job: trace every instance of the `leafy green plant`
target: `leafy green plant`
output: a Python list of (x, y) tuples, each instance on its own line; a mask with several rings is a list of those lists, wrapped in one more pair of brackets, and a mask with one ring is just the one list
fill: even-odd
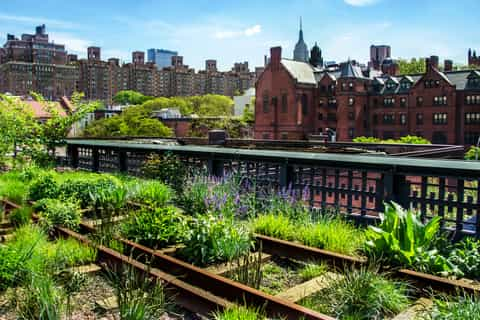
[(29, 196), (29, 200), (37, 201), (43, 199), (49, 198), (53, 199), (58, 197), (60, 192), (59, 187), (56, 182), (53, 175), (49, 173), (45, 173), (37, 177), (30, 185)]
[(107, 193), (121, 187), (121, 182), (115, 177), (108, 175), (90, 175), (86, 176), (74, 177), (66, 179), (60, 186), (63, 200), (72, 198), (78, 200), (82, 209), (93, 207), (97, 200), (96, 195), (100, 193)]
[(471, 146), (465, 154), (464, 159), (467, 160), (476, 160), (478, 154), (478, 159), (480, 159), (480, 147), (472, 146)]
[(461, 273), (460, 275), (468, 277), (475, 279), (480, 279), (480, 241), (474, 239), (468, 238), (464, 238), (459, 242), (454, 245), (453, 249), (448, 256), (448, 260), (452, 265), (456, 266)]
[(366, 233), (367, 240), (366, 244), (367, 250), (373, 255), (378, 257), (383, 256), (393, 263), (408, 266), (414, 266), (416, 257), (431, 249), (431, 245), (438, 233), (440, 228), (440, 217), (434, 217), (428, 223), (424, 224), (420, 221), (413, 211), (409, 210), (405, 210), (398, 204), (393, 202), (390, 204), (385, 204), (385, 213), (380, 215), (382, 221), (378, 228), (370, 225)]
[(144, 163), (142, 167), (142, 173), (146, 178), (153, 179), (157, 179), (168, 185), (178, 193), (182, 193), (188, 174), (187, 168), (179, 158), (171, 153), (167, 152), (161, 156), (157, 154), (150, 155)]
[(223, 311), (214, 313), (213, 318), (215, 320), (262, 320), (267, 319), (262, 309), (255, 309), (242, 306), (233, 306)]
[(159, 248), (176, 243), (183, 240), (186, 235), (187, 229), (187, 221), (186, 217), (179, 213), (177, 208), (170, 206), (168, 207), (149, 209), (143, 209), (134, 213), (123, 223), (121, 228), (122, 232), (128, 239), (132, 239), (140, 243), (148, 246), (152, 248)]
[(40, 218), (40, 224), (48, 230), (50, 230), (56, 226), (61, 226), (66, 227), (72, 229), (77, 229), (81, 221), (81, 214), (80, 209), (77, 203), (73, 202), (65, 202), (61, 200), (55, 199), (42, 199), (36, 204), (36, 208), (40, 210), (39, 214)]
[(249, 252), (252, 245), (252, 234), (245, 226), (236, 224), (233, 219), (218, 217), (210, 215), (204, 215), (193, 218), (190, 227), (190, 229), (184, 242), (185, 246), (178, 252), (182, 257), (189, 262), (203, 266), (218, 262), (230, 261), (243, 255)]
[(127, 189), (122, 186), (116, 186), (118, 187), (106, 188), (98, 188), (94, 193), (90, 192), (90, 203), (93, 208), (95, 213), (94, 216), (102, 218), (116, 216), (121, 215), (125, 208), (127, 203), (128, 197), (128, 193)]
[(301, 304), (323, 313), (325, 313), (343, 319), (354, 319), (358, 320), (369, 319), (382, 319), (393, 316), (406, 308), (410, 304), (408, 284), (392, 281), (385, 276), (387, 275), (377, 274), (375, 270), (369, 270), (365, 268), (348, 270), (342, 277), (332, 279), (332, 285), (321, 291), (303, 300)]
[(137, 185), (133, 191), (132, 200), (140, 203), (155, 207), (165, 206), (169, 202), (174, 198), (174, 194), (171, 188), (164, 184), (158, 181), (150, 180), (152, 181), (145, 181), (137, 182)]
[(9, 215), (10, 222), (16, 227), (19, 227), (26, 224), (31, 222), (32, 214), (32, 208), (28, 206), (23, 206), (23, 207), (12, 210)]

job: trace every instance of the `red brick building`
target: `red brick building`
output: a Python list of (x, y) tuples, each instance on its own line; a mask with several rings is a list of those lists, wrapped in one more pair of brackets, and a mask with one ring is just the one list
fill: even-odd
[(398, 138), (409, 134), (422, 136), (435, 143), (464, 144), (475, 144), (480, 134), (480, 71), (468, 70), (439, 72), (437, 56), (427, 59), (427, 70), (425, 74), (407, 75), (398, 76), (392, 72), (384, 73), (371, 69), (363, 69), (352, 61), (342, 63), (338, 69), (325, 69), (316, 67), (308, 63), (284, 59), (280, 47), (271, 48), (270, 62), (256, 83), (255, 139), (307, 139), (309, 135), (322, 133), (328, 128), (335, 130), (337, 134), (337, 140), (347, 141), (359, 136), (372, 136), (382, 138)]

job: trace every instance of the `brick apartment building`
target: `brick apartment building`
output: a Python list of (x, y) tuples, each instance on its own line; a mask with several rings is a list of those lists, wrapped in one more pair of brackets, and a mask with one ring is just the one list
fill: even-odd
[(132, 63), (120, 64), (119, 59), (111, 58), (106, 61), (102, 60), (100, 47), (88, 47), (87, 59), (78, 59), (77, 55), (67, 54), (65, 46), (49, 42), (49, 38), (44, 24), (36, 28), (36, 34), (23, 34), (19, 40), (12, 35), (8, 35), (4, 47), (0, 49), (0, 92), (7, 92), (17, 95), (26, 96), (31, 91), (39, 92), (46, 98), (50, 100), (57, 100), (63, 96), (71, 96), (75, 90), (84, 93), (86, 98), (92, 100), (101, 100), (108, 104), (112, 104), (113, 97), (121, 90), (134, 90), (149, 96), (187, 96), (209, 94), (217, 94), (231, 96), (238, 91), (242, 92), (254, 86), (256, 76), (255, 72), (250, 72), (247, 62), (241, 63), (235, 63), (231, 71), (219, 72), (216, 66), (216, 60), (207, 60), (206, 69), (198, 72), (183, 63), (183, 57), (175, 55), (171, 57), (170, 66), (160, 69), (152, 62), (145, 62), (145, 53), (140, 51), (132, 52)]
[[(271, 48), (270, 62), (256, 83), (255, 139), (306, 139), (311, 135), (322, 133), (328, 128), (337, 132), (337, 140), (348, 141), (359, 136), (372, 136), (385, 139), (396, 138), (410, 134), (424, 137), (435, 143), (464, 144), (475, 144), (480, 134), (480, 71), (470, 70), (452, 71), (452, 61), (446, 60), (444, 71), (439, 71), (438, 57), (426, 58), (427, 70), (425, 74), (397, 75), (398, 70), (393, 63), (387, 73), (368, 68), (363, 69), (353, 61), (344, 62), (336, 69), (327, 69), (305, 62), (282, 58), (282, 48)], [(384, 63), (391, 64), (391, 59), (386, 58)]]

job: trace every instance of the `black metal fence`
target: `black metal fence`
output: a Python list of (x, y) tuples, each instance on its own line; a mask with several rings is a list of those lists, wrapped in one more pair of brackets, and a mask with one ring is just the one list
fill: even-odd
[(423, 220), (436, 216), (442, 217), (442, 228), (462, 234), (480, 235), (480, 209), (479, 205), (480, 193), (480, 162), (452, 160), (437, 160), (414, 158), (404, 158), (385, 156), (369, 156), (262, 150), (252, 150), (206, 146), (173, 146), (97, 140), (69, 140), (67, 150), (67, 163), (72, 167), (99, 172), (112, 172), (119, 171), (138, 176), (142, 165), (147, 156), (153, 153), (171, 152), (179, 156), (187, 165), (203, 168), (213, 175), (220, 176), (229, 173), (238, 173), (252, 178), (259, 184), (267, 184), (282, 188), (291, 187), (299, 192), (308, 191), (310, 205), (314, 208), (337, 208), (354, 218), (363, 221), (377, 220), (385, 201), (395, 201), (407, 208), (411, 207), (419, 211)]

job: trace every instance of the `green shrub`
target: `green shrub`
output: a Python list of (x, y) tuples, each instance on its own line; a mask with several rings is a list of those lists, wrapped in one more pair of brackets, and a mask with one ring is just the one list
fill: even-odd
[(72, 198), (78, 200), (81, 208), (85, 208), (94, 207), (96, 200), (96, 196), (101, 192), (109, 193), (113, 190), (121, 187), (120, 181), (115, 177), (108, 175), (84, 175), (79, 177), (71, 178), (66, 179), (60, 186), (62, 194), (62, 198), (67, 199)]
[(59, 196), (60, 190), (55, 180), (53, 175), (49, 173), (46, 173), (39, 176), (31, 183), (29, 193), (29, 199), (35, 201), (48, 198), (54, 199)]
[(150, 155), (144, 163), (142, 167), (142, 173), (146, 178), (153, 179), (157, 179), (168, 185), (178, 193), (182, 193), (184, 188), (188, 173), (187, 168), (179, 158), (171, 153), (167, 152), (161, 156), (154, 154)]
[(15, 209), (9, 214), (9, 218), (14, 227), (18, 227), (22, 226), (31, 222), (32, 214), (32, 208), (28, 206), (23, 206), (23, 207)]
[(40, 210), (39, 214), (40, 218), (40, 225), (49, 230), (56, 226), (60, 226), (76, 230), (81, 221), (81, 214), (79, 206), (76, 202), (66, 202), (61, 200), (55, 199), (43, 199), (36, 204), (36, 208)]
[(43, 256), (47, 264), (51, 265), (50, 270), (63, 270), (67, 268), (86, 264), (95, 262), (97, 253), (95, 249), (85, 245), (71, 238), (65, 239), (60, 238), (54, 242), (50, 242), (40, 249)]
[(205, 215), (193, 218), (186, 240), (184, 241), (185, 247), (179, 251), (180, 256), (189, 262), (203, 266), (219, 262), (229, 261), (248, 253), (253, 244), (252, 239), (252, 234), (245, 226), (236, 224), (233, 219), (217, 217), (210, 215)]
[(28, 191), (28, 185), (22, 181), (19, 176), (19, 171), (11, 171), (0, 175), (0, 199), (2, 198), (7, 199), (18, 204), (22, 204), (25, 202)]
[(343, 319), (353, 319), (360, 320), (389, 318), (404, 310), (410, 303), (408, 285), (390, 280), (385, 276), (364, 268), (348, 270), (343, 277), (333, 279), (332, 285), (308, 298), (303, 301), (302, 304), (315, 310)]
[(467, 152), (466, 151), (464, 159), (467, 160), (476, 160), (476, 159), (478, 153), (478, 157), (480, 160), (480, 147), (472, 146), (471, 146)]
[(153, 181), (142, 181), (137, 183), (137, 186), (133, 192), (132, 199), (133, 201), (155, 207), (159, 207), (164, 206), (174, 198), (174, 194), (171, 188), (164, 184), (160, 182), (151, 180)]
[(128, 238), (152, 248), (159, 248), (176, 243), (184, 239), (187, 228), (187, 221), (183, 215), (181, 215), (175, 207), (164, 207), (162, 208), (156, 208), (152, 210), (147, 209), (143, 209), (131, 215), (122, 225), (121, 229), (124, 236)]

